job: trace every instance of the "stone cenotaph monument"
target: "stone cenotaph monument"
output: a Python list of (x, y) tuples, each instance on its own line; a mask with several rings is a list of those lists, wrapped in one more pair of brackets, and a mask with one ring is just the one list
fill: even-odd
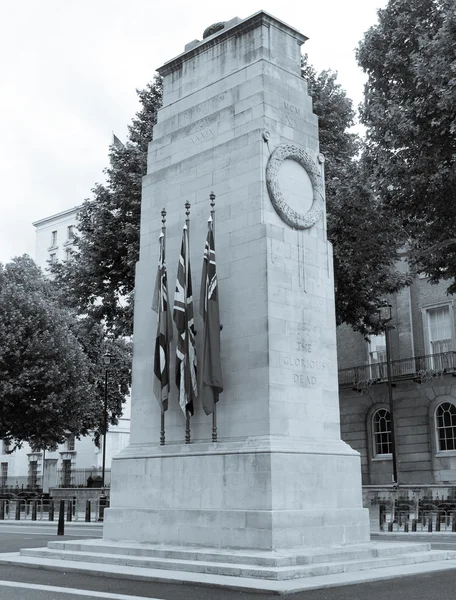
[[(300, 48), (306, 36), (263, 11), (244, 20), (236, 19), (212, 28), (215, 33), (187, 45), (184, 52), (157, 70), (163, 78), (163, 103), (148, 154), (148, 172), (143, 181), (140, 258), (136, 272), (131, 432), (131, 443), (112, 463), (111, 507), (105, 512), (104, 539), (214, 548), (273, 550), (353, 544), (369, 541), (368, 511), (362, 508), (360, 455), (340, 439), (333, 268), (331, 246), (327, 239), (324, 200), (323, 157), (319, 154), (318, 121), (300, 71)], [(190, 245), (194, 291), (199, 286), (211, 191), (216, 194), (215, 232), (222, 330), (221, 343), (224, 390), (217, 405), (218, 443), (211, 442), (211, 418), (206, 416), (197, 400), (191, 422), (191, 444), (184, 444), (185, 418), (179, 406), (174, 385), (166, 415), (166, 445), (160, 446), (160, 408), (152, 393), (156, 315), (151, 308), (159, 246), (162, 206), (167, 210), (166, 235), (169, 290), (173, 293), (187, 201), (191, 204)]]
[[(429, 544), (370, 542), (368, 510), (362, 508), (360, 456), (340, 439), (333, 270), (331, 248), (326, 235), (323, 166), (318, 144), (318, 125), (300, 68), (300, 48), (306, 37), (262, 10), (245, 20), (236, 19), (210, 28), (203, 40), (187, 44), (185, 52), (161, 67), (164, 95), (148, 157), (148, 171), (143, 184), (140, 257), (136, 273), (131, 433), (130, 445), (112, 461), (111, 506), (105, 512), (103, 540), (52, 541), (44, 549), (23, 549), (18, 557), (7, 556), (1, 562), (133, 579), (186, 582), (248, 590), (285, 592), (425, 571), (427, 567), (450, 568), (451, 551), (429, 551)], [(193, 291), (199, 287), (212, 191), (216, 195), (215, 240), (221, 324), (221, 359), (225, 386), (217, 406), (218, 441), (212, 441), (212, 422), (196, 397), (190, 443), (186, 443), (186, 421), (173, 386), (165, 419), (165, 442), (162, 446), (161, 409), (153, 394), (154, 360), (157, 314), (151, 310), (159, 250), (162, 208), (166, 210), (166, 250), (170, 296), (172, 300), (187, 206), (190, 202), (190, 238)], [(202, 323), (195, 305), (196, 345), (201, 355)]]

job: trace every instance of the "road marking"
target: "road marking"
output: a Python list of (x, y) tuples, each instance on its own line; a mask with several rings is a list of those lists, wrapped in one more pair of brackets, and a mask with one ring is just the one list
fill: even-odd
[(144, 597), (102, 592), (79, 589), (71, 588), (58, 587), (36, 584), (29, 584), (18, 582), (0, 580), (0, 587), (9, 587), (23, 589), (30, 589), (38, 591), (77, 595), (97, 598), (101, 598), (109, 600), (161, 600), (157, 598)]

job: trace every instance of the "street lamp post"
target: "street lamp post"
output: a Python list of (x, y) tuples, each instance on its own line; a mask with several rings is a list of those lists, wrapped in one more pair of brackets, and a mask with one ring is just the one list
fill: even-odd
[(382, 302), (384, 303), (378, 307), (378, 314), (379, 320), (384, 326), (386, 350), (387, 376), (387, 383), (389, 406), (391, 429), (390, 435), (391, 443), (392, 465), (393, 470), (392, 477), (394, 486), (398, 486), (397, 461), (397, 457), (395, 439), (395, 429), (394, 412), (392, 375), (391, 362), (391, 354), (390, 331), (392, 327), (390, 323), (392, 319), (392, 306), (386, 302)]
[(103, 489), (105, 486), (105, 475), (106, 453), (106, 443), (108, 424), (108, 368), (111, 362), (112, 355), (107, 351), (103, 357), (103, 362), (105, 369), (105, 375), (104, 398), (104, 412), (103, 417), (104, 421), (103, 428), (103, 442), (102, 465), (102, 480), (101, 484)]

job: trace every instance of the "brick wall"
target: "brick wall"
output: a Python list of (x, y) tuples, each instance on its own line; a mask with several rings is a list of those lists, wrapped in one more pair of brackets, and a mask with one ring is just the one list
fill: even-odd
[(356, 332), (347, 324), (343, 324), (337, 327), (337, 343), (338, 365), (338, 369), (348, 368), (359, 365), (365, 364), (367, 358), (366, 349), (366, 343), (364, 338), (360, 333)]

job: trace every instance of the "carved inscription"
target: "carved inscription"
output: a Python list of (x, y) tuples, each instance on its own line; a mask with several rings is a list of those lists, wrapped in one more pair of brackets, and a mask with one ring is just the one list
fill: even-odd
[(307, 375), (303, 374), (293, 373), (293, 382), (296, 383), (303, 385), (316, 385), (317, 381), (316, 377), (311, 375)]
[(193, 143), (201, 142), (214, 136), (215, 134), (215, 126), (217, 119), (212, 116), (210, 117), (206, 117), (199, 120), (192, 124), (189, 129), (190, 137)]
[(290, 103), (286, 101), (284, 101), (284, 108), (290, 113), (299, 116), (301, 115), (301, 109)]
[(298, 339), (297, 344), (297, 349), (298, 351), (307, 352), (309, 353), (312, 352), (312, 345), (309, 343), (302, 341)]
[(306, 358), (302, 358), (289, 356), (284, 356), (283, 363), (288, 366), (299, 367), (303, 369), (319, 370), (323, 371), (326, 370), (326, 364), (319, 360), (311, 360)]
[(206, 128), (196, 132), (192, 135), (190, 137), (193, 143), (201, 142), (212, 137), (213, 137), (214, 133), (212, 128), (208, 127), (209, 128)]
[(298, 129), (298, 124), (297, 120), (293, 117), (289, 115), (284, 115), (285, 117), (285, 124), (296, 129)]
[(213, 122), (213, 120), (208, 117), (198, 120), (190, 126), (190, 134), (200, 131), (211, 126)]
[(286, 125), (290, 126), (296, 129), (300, 127), (299, 121), (294, 117), (301, 117), (301, 109), (298, 107), (284, 100), (283, 105), (286, 112), (284, 116)]

